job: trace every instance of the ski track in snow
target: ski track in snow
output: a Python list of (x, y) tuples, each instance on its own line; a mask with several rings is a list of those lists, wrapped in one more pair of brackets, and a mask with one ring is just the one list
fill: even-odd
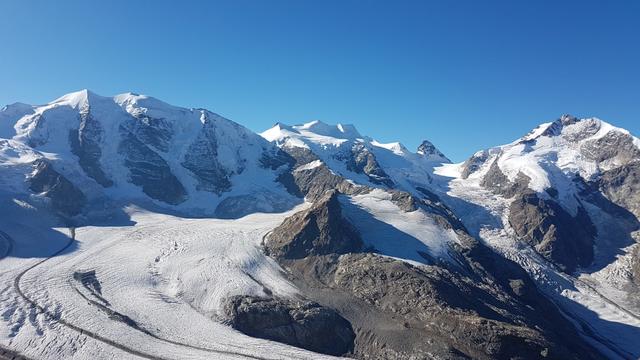
[[(221, 323), (220, 302), (225, 296), (236, 294), (263, 295), (265, 288), (280, 296), (297, 296), (297, 290), (283, 278), (277, 265), (260, 252), (260, 244), (265, 233), (280, 223), (287, 214), (256, 214), (237, 220), (187, 219), (159, 214), (139, 212), (133, 215), (136, 225), (121, 227), (86, 227), (77, 229), (76, 237), (79, 247), (73, 251), (65, 251), (74, 241), (70, 240), (64, 248), (43, 259), (7, 257), (0, 262), (0, 303), (2, 307), (0, 335), (0, 345), (34, 358), (113, 359), (138, 358), (164, 359), (242, 358), (263, 359), (309, 359), (332, 358), (278, 343), (246, 336)], [(101, 286), (101, 293), (108, 304), (104, 309), (96, 305), (95, 297), (73, 278), (74, 271), (94, 271)], [(113, 313), (124, 315), (135, 321), (136, 327), (110, 317), (106, 308)], [(14, 249), (23, 246), (20, 238), (15, 238)], [(0, 241), (5, 243), (12, 238), (0, 233)]]

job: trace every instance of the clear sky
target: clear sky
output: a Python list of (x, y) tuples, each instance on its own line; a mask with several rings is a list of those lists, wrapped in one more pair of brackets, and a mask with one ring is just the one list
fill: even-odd
[(259, 132), (279, 121), (292, 124), (318, 119), (328, 123), (352, 123), (363, 133), (382, 141), (399, 141), (414, 149), (422, 139), (429, 139), (453, 160), (462, 160), (477, 150), (512, 141), (542, 122), (551, 121), (563, 113), (599, 117), (640, 135), (640, 1), (424, 1), (308, 1), (304, 0), (160, 1), (52, 1), (6, 0), (0, 1), (0, 103), (45, 103), (71, 91), (87, 88), (105, 96), (129, 91), (151, 95), (172, 104), (189, 107), (205, 107)]

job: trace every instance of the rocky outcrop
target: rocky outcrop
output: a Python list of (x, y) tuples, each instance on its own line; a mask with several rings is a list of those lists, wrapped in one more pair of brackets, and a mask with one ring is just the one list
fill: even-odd
[[(296, 158), (296, 167), (291, 171), (287, 171), (280, 174), (277, 180), (292, 194), (300, 197), (304, 197), (309, 201), (313, 202), (321, 198), (327, 191), (336, 190), (343, 193), (353, 194), (371, 191), (368, 187), (356, 185), (331, 171), (325, 164), (321, 163), (316, 166), (308, 168), (300, 167), (310, 163), (305, 161), (310, 158)], [(302, 152), (303, 156), (307, 152)], [(315, 162), (320, 160), (311, 160)]]
[[(510, 358), (537, 359), (541, 358), (564, 359), (578, 359), (599, 358), (587, 345), (582, 343), (572, 327), (546, 298), (540, 294), (525, 274), (514, 264), (510, 265), (487, 251), (468, 249), (481, 254), (477, 261), (467, 263), (470, 277), (439, 266), (413, 266), (403, 262), (369, 253), (315, 256), (297, 260), (280, 260), (281, 264), (288, 270), (292, 280), (309, 298), (335, 310), (351, 323), (356, 335), (353, 353), (356, 358), (382, 358), (386, 359), (427, 358), (449, 359), (468, 358), (483, 359)], [(501, 278), (493, 277), (489, 271), (500, 273)]]
[(186, 198), (186, 191), (183, 186), (171, 171), (170, 167), (164, 159), (139, 140), (135, 135), (129, 132), (125, 128), (121, 128), (121, 141), (119, 145), (119, 151), (124, 157), (124, 164), (129, 169), (130, 177), (130, 181), (134, 184), (140, 186), (145, 194), (154, 199), (173, 205), (183, 202)]
[(493, 193), (501, 195), (507, 198), (510, 198), (519, 193), (526, 191), (530, 180), (526, 175), (519, 173), (515, 181), (511, 181), (501, 170), (498, 164), (498, 159), (494, 160), (489, 169), (482, 179), (481, 184), (484, 187), (492, 191)]
[(624, 164), (635, 160), (640, 159), (640, 150), (634, 145), (633, 137), (629, 134), (616, 131), (611, 131), (599, 138), (583, 143), (580, 149), (581, 153), (587, 158), (599, 162), (614, 161), (618, 164)]
[(427, 140), (423, 140), (423, 142), (418, 146), (417, 150), (417, 154), (429, 159), (442, 161), (445, 162), (450, 162), (450, 160), (438, 149), (431, 142)]
[(362, 248), (362, 241), (356, 230), (347, 220), (343, 218), (337, 192), (329, 192), (309, 209), (295, 214), (287, 219), (269, 235), (268, 240), (265, 245), (265, 250), (268, 255), (278, 259), (301, 259), (311, 255), (341, 254), (358, 251)]
[(536, 251), (566, 272), (572, 273), (579, 267), (587, 267), (593, 260), (593, 249), (596, 230), (584, 208), (580, 204), (576, 216), (572, 216), (554, 201), (541, 198), (533, 192), (528, 191), (518, 196), (510, 203), (508, 221), (518, 237), (533, 246)]
[(355, 143), (348, 153), (337, 156), (337, 159), (346, 162), (347, 169), (359, 174), (365, 174), (372, 183), (389, 187), (393, 187), (394, 183), (389, 177), (379, 164), (374, 154), (362, 143)]
[(472, 174), (478, 170), (485, 162), (488, 158), (488, 151), (484, 150), (476, 153), (471, 157), (464, 162), (462, 166), (461, 178), (466, 179)]
[(65, 216), (73, 216), (79, 214), (86, 203), (86, 196), (75, 185), (54, 169), (52, 165), (45, 159), (40, 159), (33, 162), (34, 169), (28, 180), (29, 189), (35, 193), (42, 195), (50, 199), (51, 207), (59, 214)]
[(602, 192), (608, 199), (632, 212), (640, 220), (640, 156), (639, 158), (625, 165), (604, 172), (598, 180), (598, 184)]
[(198, 181), (197, 189), (212, 192), (219, 194), (228, 190), (231, 186), (229, 179), (230, 171), (224, 168), (217, 159), (218, 153), (215, 126), (212, 120), (206, 119), (202, 129), (195, 140), (190, 146), (184, 157), (182, 166), (189, 170), (194, 174)]
[(225, 312), (229, 321), (234, 328), (248, 335), (261, 338), (280, 342), (320, 353), (338, 356), (349, 353), (353, 348), (353, 343), (355, 335), (349, 322), (333, 310), (315, 303), (306, 301), (295, 301), (271, 298), (267, 299), (248, 296), (236, 296), (227, 300), (225, 307)]
[(162, 152), (167, 152), (174, 134), (174, 130), (171, 122), (165, 119), (161, 118), (150, 117), (143, 112), (134, 112), (128, 120), (122, 125), (130, 132), (134, 134), (141, 142)]
[(102, 155), (101, 144), (103, 140), (103, 130), (100, 122), (94, 119), (88, 108), (80, 113), (80, 124), (77, 130), (70, 130), (69, 139), (72, 153), (78, 157), (79, 164), (86, 174), (104, 187), (109, 187), (113, 185), (113, 181), (106, 175), (101, 166), (100, 161)]

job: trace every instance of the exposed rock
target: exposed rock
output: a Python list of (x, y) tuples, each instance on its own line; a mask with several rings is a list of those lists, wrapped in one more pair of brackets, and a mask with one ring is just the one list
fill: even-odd
[[(515, 264), (498, 256), (458, 228), (460, 243), (454, 246), (460, 268), (456, 272), (439, 265), (414, 267), (405, 262), (372, 254), (355, 253), (363, 250), (359, 237), (342, 216), (334, 192), (311, 208), (290, 217), (267, 237), (265, 246), (268, 254), (277, 259), (288, 272), (291, 279), (307, 297), (323, 305), (334, 309), (351, 323), (356, 335), (353, 353), (357, 358), (414, 359), (430, 358), (449, 359), (472, 358), (485, 359), (517, 357), (535, 359), (543, 357), (562, 359), (600, 358), (588, 345), (582, 343), (572, 326), (536, 288), (523, 270)], [(440, 217), (444, 227), (455, 228), (446, 217)]]
[(219, 194), (228, 190), (231, 186), (229, 179), (230, 171), (224, 168), (217, 159), (218, 154), (215, 130), (216, 131), (215, 125), (212, 120), (205, 118), (205, 122), (201, 131), (196, 138), (185, 155), (182, 166), (191, 171), (196, 177), (198, 181), (197, 189), (212, 192)]
[(429, 158), (436, 160), (441, 160), (445, 162), (450, 162), (450, 160), (441, 152), (428, 140), (423, 140), (423, 142), (418, 146), (417, 150), (417, 154), (418, 154), (424, 157)]
[(501, 195), (507, 198), (510, 198), (519, 193), (521, 193), (528, 189), (528, 185), (530, 180), (526, 175), (519, 173), (518, 176), (514, 182), (510, 181), (508, 177), (503, 173), (499, 167), (497, 158), (491, 165), (481, 182), (482, 186), (492, 191), (493, 193)]
[(39, 159), (34, 162), (34, 171), (28, 179), (29, 189), (36, 193), (41, 194), (50, 199), (52, 208), (61, 215), (66, 216), (73, 216), (79, 214), (86, 203), (86, 196), (72, 183), (62, 175), (56, 171), (48, 161), (43, 159)]
[(182, 202), (186, 199), (186, 191), (183, 186), (173, 174), (169, 166), (163, 158), (144, 144), (124, 128), (121, 128), (121, 142), (119, 145), (119, 152), (125, 156), (125, 166), (129, 169), (131, 182), (136, 185), (141, 186), (144, 193), (150, 197), (171, 204), (178, 204)]
[(306, 148), (298, 147), (284, 147), (282, 150), (286, 152), (290, 156), (294, 159), (294, 163), (292, 167), (296, 167), (307, 164), (313, 161), (319, 160), (319, 158), (310, 150)]
[(395, 190), (390, 190), (392, 196), (391, 201), (395, 204), (402, 210), (406, 212), (410, 212), (414, 211), (418, 209), (420, 204), (420, 200), (414, 197), (414, 196), (407, 192)]
[(467, 179), (470, 175), (478, 170), (484, 163), (488, 158), (488, 151), (484, 150), (476, 153), (468, 159), (463, 163), (463, 169), (461, 175), (462, 179)]
[(272, 151), (265, 151), (260, 161), (261, 166), (265, 168), (269, 168), (275, 170), (287, 164), (290, 168), (296, 163), (296, 159), (290, 155), (286, 152), (276, 147), (270, 150)]
[(542, 199), (533, 192), (525, 192), (514, 199), (509, 208), (509, 223), (518, 237), (526, 241), (535, 248), (537, 252), (561, 268), (565, 272), (572, 273), (578, 267), (587, 267), (593, 260), (593, 249), (596, 230), (584, 208), (580, 205), (575, 218), (554, 201)]
[(331, 171), (325, 164), (319, 164), (321, 165), (308, 169), (301, 170), (295, 169), (291, 172), (281, 174), (278, 180), (287, 188), (290, 193), (300, 196), (305, 196), (308, 201), (315, 201), (321, 198), (328, 191), (336, 190), (342, 193), (349, 194), (365, 193), (371, 190), (368, 187), (356, 185)]
[(598, 185), (607, 198), (630, 211), (640, 220), (640, 160), (637, 159), (625, 165), (604, 172), (598, 181)]
[(581, 147), (581, 152), (586, 158), (600, 162), (612, 160), (619, 164), (624, 164), (634, 160), (640, 159), (640, 150), (633, 144), (633, 137), (629, 134), (616, 131), (610, 131), (603, 136), (599, 138), (585, 142)]
[[(356, 254), (312, 256), (299, 260), (285, 260), (281, 262), (289, 271), (294, 282), (306, 295), (324, 305), (335, 309), (352, 324), (356, 334), (354, 353), (357, 358), (382, 358), (386, 359), (427, 358), (449, 359), (468, 358), (484, 359), (507, 358), (537, 359), (543, 357), (558, 359), (583, 359), (600, 357), (582, 342), (572, 327), (538, 291), (525, 274), (514, 272), (500, 260), (486, 253), (487, 258), (503, 276), (509, 287), (505, 289), (498, 279), (491, 283), (492, 277), (484, 278), (485, 272), (471, 279), (438, 266), (413, 266), (401, 261), (382, 257), (374, 254)], [(473, 270), (482, 269), (479, 264), (470, 264)]]
[(78, 130), (70, 130), (69, 138), (72, 152), (77, 156), (79, 164), (86, 174), (104, 187), (109, 187), (113, 185), (113, 181), (105, 174), (100, 164), (100, 160), (102, 155), (101, 145), (103, 132), (100, 122), (95, 120), (91, 114), (89, 109), (80, 113), (80, 124)]
[(392, 188), (395, 184), (393, 182), (382, 168), (377, 161), (375, 156), (363, 143), (357, 142), (352, 147), (348, 153), (337, 157), (338, 160), (346, 161), (347, 169), (356, 173), (367, 175), (370, 181), (375, 184), (385, 185)]
[(276, 341), (320, 353), (338, 356), (349, 353), (353, 348), (353, 343), (355, 336), (350, 323), (333, 310), (312, 302), (302, 301), (292, 301), (281, 299), (267, 299), (248, 296), (236, 296), (227, 300), (225, 311), (229, 320), (234, 328), (250, 336)]
[(268, 236), (265, 248), (267, 254), (277, 259), (300, 259), (311, 255), (340, 254), (357, 251), (362, 247), (362, 241), (356, 230), (347, 220), (342, 217), (342, 211), (337, 192), (329, 192), (309, 209), (299, 212), (288, 218)]
[(571, 125), (577, 123), (579, 119), (569, 114), (565, 114), (548, 126), (539, 136), (556, 136), (561, 134), (563, 127)]
[(174, 133), (172, 123), (162, 118), (156, 118), (148, 116), (142, 112), (134, 112), (128, 120), (123, 124), (129, 132), (133, 133), (141, 142), (163, 152), (167, 152)]

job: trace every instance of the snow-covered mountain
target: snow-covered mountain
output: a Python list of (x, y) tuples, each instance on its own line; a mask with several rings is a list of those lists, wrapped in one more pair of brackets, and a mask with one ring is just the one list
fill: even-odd
[(412, 191), (430, 181), (433, 165), (450, 162), (436, 147), (426, 140), (420, 145), (415, 153), (408, 150), (405, 146), (398, 142), (382, 143), (365, 136), (361, 136), (353, 125), (344, 125), (340, 124), (333, 126), (318, 121), (314, 121), (301, 125), (288, 126), (278, 123), (261, 134), (264, 138), (277, 144), (284, 149), (293, 149), (293, 151), (307, 151), (314, 155), (336, 173), (358, 183), (391, 188), (399, 187), (408, 191)]
[(36, 358), (238, 358), (279, 359), (342, 356), (391, 359), (530, 358), (576, 359), (638, 358), (640, 349), (633, 339), (640, 335), (637, 301), (638, 249), (634, 238), (639, 216), (638, 185), (639, 141), (627, 132), (596, 119), (578, 119), (568, 116), (542, 125), (515, 142), (476, 153), (464, 163), (453, 164), (427, 139), (413, 153), (400, 143), (382, 143), (361, 134), (353, 125), (330, 125), (317, 121), (291, 126), (278, 123), (260, 135), (206, 110), (175, 107), (148, 96), (129, 93), (106, 98), (83, 90), (42, 105), (11, 104), (0, 111), (0, 276), (1, 280), (0, 359), (4, 346)]
[[(106, 199), (150, 199), (158, 204), (196, 214), (215, 213), (220, 216), (235, 217), (255, 211), (282, 211), (291, 207), (293, 200), (282, 187), (274, 186), (278, 168), (287, 164), (276, 147), (242, 126), (204, 109), (188, 109), (172, 106), (154, 98), (130, 93), (104, 98), (85, 89), (62, 97), (48, 104), (33, 106), (21, 104), (10, 105), (0, 110), (0, 137), (2, 141), (2, 153), (6, 186), (20, 186), (25, 183), (23, 175), (28, 174), (31, 190), (51, 198), (53, 206), (66, 215), (75, 215)], [(62, 179), (66, 189), (61, 192), (50, 184), (33, 184), (54, 179)], [(248, 209), (238, 214), (237, 203), (241, 203)], [(70, 196), (77, 199), (71, 203), (65, 200)]]
[[(580, 119), (565, 115), (555, 121), (542, 124), (523, 137), (509, 144), (477, 152), (464, 163), (445, 165), (435, 170), (441, 176), (443, 190), (450, 198), (449, 202), (468, 228), (496, 251), (519, 263), (542, 288), (580, 322), (588, 323), (598, 329), (604, 337), (611, 339), (612, 349), (623, 357), (634, 358), (640, 356), (640, 350), (634, 345), (640, 323), (640, 309), (638, 301), (640, 279), (639, 232), (638, 212), (640, 187), (640, 140), (627, 131), (595, 118)], [(620, 328), (617, 321), (634, 326)]]

